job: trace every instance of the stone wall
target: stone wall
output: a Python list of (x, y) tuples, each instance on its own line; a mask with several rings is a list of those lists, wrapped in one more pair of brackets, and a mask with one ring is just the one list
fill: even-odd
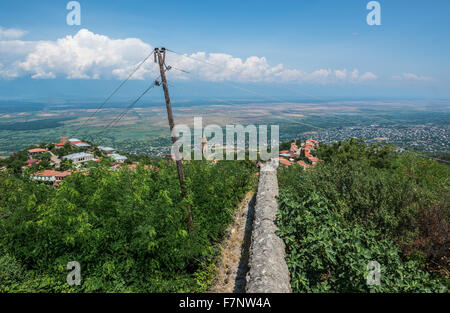
[(273, 161), (263, 165), (260, 172), (253, 226), (252, 235), (252, 241), (250, 249), (250, 260), (249, 265), (250, 269), (247, 275), (246, 293), (292, 293), (290, 285), (290, 277), (287, 265), (285, 261), (285, 245), (282, 239), (275, 235), (277, 228), (275, 222), (278, 205), (277, 201), (278, 191), (277, 170), (278, 164)]

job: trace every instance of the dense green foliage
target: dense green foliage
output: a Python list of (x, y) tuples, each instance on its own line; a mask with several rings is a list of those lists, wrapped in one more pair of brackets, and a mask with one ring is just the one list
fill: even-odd
[[(234, 208), (252, 186), (255, 167), (251, 162), (220, 162), (216, 164), (194, 161), (185, 163), (188, 191), (188, 200), (182, 200), (174, 162), (153, 162), (153, 169), (138, 166), (135, 170), (124, 169), (112, 171), (102, 167), (92, 170), (89, 175), (77, 173), (67, 178), (56, 188), (27, 181), (17, 176), (0, 173), (0, 185), (3, 190), (0, 200), (0, 292), (170, 292), (205, 291), (214, 269), (213, 263), (217, 252), (214, 245), (222, 239), (226, 228), (232, 219)], [(66, 282), (67, 271), (66, 266), (69, 261), (78, 261), (81, 265), (82, 285), (71, 287)], [(192, 208), (195, 231), (188, 233), (186, 207), (187, 203)]]
[[(390, 292), (430, 292), (445, 291), (448, 286), (448, 268), (449, 234), (448, 230), (450, 214), (448, 198), (450, 186), (450, 167), (407, 153), (397, 153), (389, 146), (366, 146), (362, 141), (350, 140), (345, 142), (320, 147), (317, 152), (322, 161), (313, 169), (304, 171), (301, 167), (294, 166), (279, 172), (280, 196), (279, 232), (287, 246), (287, 262), (290, 269), (293, 289), (297, 292), (363, 292), (367, 291)], [(368, 262), (373, 260), (381, 263), (381, 286), (368, 286), (366, 282)]]

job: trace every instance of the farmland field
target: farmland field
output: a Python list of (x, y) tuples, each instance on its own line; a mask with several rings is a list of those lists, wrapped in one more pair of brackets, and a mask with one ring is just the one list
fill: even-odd
[[(280, 126), (280, 141), (312, 137), (327, 142), (353, 137), (364, 137), (370, 141), (386, 141), (403, 148), (410, 148), (432, 153), (441, 152), (447, 153), (450, 148), (450, 106), (448, 102), (398, 101), (363, 101), (295, 102), (240, 101), (224, 100), (218, 99), (214, 101), (188, 102), (173, 102), (176, 123), (192, 126), (194, 116), (203, 118), (203, 125), (216, 124), (223, 126), (230, 124), (275, 124)], [(154, 156), (162, 156), (169, 150), (170, 140), (164, 103), (152, 102), (143, 104), (130, 110), (127, 115), (116, 124), (107, 127), (124, 109), (123, 105), (107, 106), (91, 118), (99, 104), (84, 104), (79, 106), (71, 104), (51, 105), (24, 103), (13, 104), (4, 102), (0, 106), (0, 157), (40, 142), (57, 141), (60, 136), (76, 137), (106, 145), (111, 145), (123, 151)]]

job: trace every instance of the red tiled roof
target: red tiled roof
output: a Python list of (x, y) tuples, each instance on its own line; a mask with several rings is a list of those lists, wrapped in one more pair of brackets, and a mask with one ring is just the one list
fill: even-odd
[(57, 171), (51, 170), (45, 170), (42, 172), (37, 172), (34, 174), (33, 174), (34, 176), (47, 177), (58, 176), (60, 176), (58, 175), (62, 173)]
[(279, 160), (281, 164), (288, 166), (292, 165), (293, 163), (290, 161), (283, 158), (280, 158)]
[(54, 176), (58, 177), (66, 177), (70, 175), (72, 173), (65, 171), (63, 172), (59, 172), (59, 174)]
[[(132, 164), (127, 166), (129, 167), (127, 168), (131, 169), (135, 169), (137, 168), (137, 164)], [(142, 166), (146, 169), (148, 168), (152, 169), (154, 167), (151, 165), (146, 165)]]
[(48, 150), (41, 148), (35, 148), (33, 149), (29, 149), (28, 152), (31, 153), (45, 152)]
[(66, 144), (64, 143), (56, 143), (55, 146), (63, 146)]
[(30, 159), (24, 162), (25, 163), (29, 165), (27, 166), (31, 166), (33, 164), (39, 164), (40, 162), (40, 160), (34, 159)]
[(317, 157), (309, 156), (308, 159), (312, 162), (318, 162), (319, 159)]

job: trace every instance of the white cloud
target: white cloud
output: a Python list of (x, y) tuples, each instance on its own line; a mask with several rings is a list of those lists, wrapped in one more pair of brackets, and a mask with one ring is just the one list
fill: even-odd
[[(26, 56), (25, 60), (19, 63), (19, 68), (26, 72), (31, 74), (33, 78), (52, 78), (62, 75), (69, 79), (88, 79), (102, 77), (106, 78), (115, 77), (120, 77), (133, 67), (150, 52), (153, 48), (139, 39), (131, 38), (120, 40), (113, 40), (105, 36), (95, 34), (85, 29), (81, 29), (75, 36), (69, 36), (53, 41), (41, 42), (37, 43), (33, 51)], [(142, 78), (143, 73), (141, 72), (135, 74), (137, 78)]]
[(23, 36), (29, 32), (20, 29), (16, 29), (12, 28), (7, 29), (3, 28), (0, 25), (0, 39), (8, 39), (6, 40), (13, 39), (17, 39)]
[[(36, 79), (52, 79), (58, 77), (63, 77), (67, 79), (93, 79), (108, 78), (123, 79), (153, 50), (152, 46), (137, 38), (113, 39), (103, 35), (96, 34), (86, 29), (82, 29), (73, 36), (69, 35), (54, 41), (22, 41), (18, 40), (0, 41), (0, 78), (13, 78), (28, 75)], [(188, 55), (181, 55), (168, 52), (166, 64), (190, 72), (187, 74), (173, 69), (168, 74), (171, 79), (197, 79), (209, 81), (268, 82), (290, 82), (322, 84), (327, 84), (343, 82), (360, 83), (377, 79), (376, 75), (370, 72), (360, 75), (357, 69), (348, 74), (347, 70), (318, 69), (311, 72), (306, 72), (299, 69), (287, 69), (282, 64), (270, 65), (265, 57), (251, 56), (245, 59), (237, 58), (229, 54), (198, 52)], [(158, 76), (159, 70), (151, 58), (134, 74), (133, 79), (150, 79)]]
[(338, 79), (345, 79), (347, 76), (347, 72), (344, 68), (344, 70), (336, 70), (334, 71), (335, 75)]
[(426, 76), (422, 76), (411, 73), (404, 73), (401, 75), (393, 76), (392, 78), (396, 80), (405, 80), (422, 81), (430, 81), (434, 80), (434, 78)]
[(28, 41), (12, 40), (10, 41), (0, 41), (0, 78), (5, 79), (9, 79), (18, 77), (26, 74), (20, 67), (20, 61), (24, 59), (29, 53), (33, 52), (38, 42)]
[[(297, 69), (287, 69), (281, 64), (270, 66), (265, 57), (259, 57), (253, 56), (244, 60), (225, 54), (199, 52), (189, 55), (170, 55), (170, 59), (173, 65), (188, 71), (193, 75), (201, 79), (212, 81), (219, 81), (230, 80), (242, 82), (297, 82), (302, 83), (325, 84), (344, 82), (360, 82), (377, 79), (377, 76), (370, 72), (364, 73), (360, 78), (358, 70), (356, 70), (357, 76), (355, 79), (349, 78), (346, 69), (342, 70), (320, 69), (311, 72), (307, 72)], [(190, 78), (188, 74), (177, 72), (171, 73), (173, 78)]]
[(358, 78), (362, 82), (366, 81), (375, 80), (379, 78), (374, 74), (371, 72), (367, 72)]
[(362, 75), (361, 76), (358, 69), (354, 69), (351, 74), (350, 77), (350, 81), (354, 83), (361, 83), (363, 82), (377, 80), (378, 78), (375, 74), (371, 72), (367, 72)]

